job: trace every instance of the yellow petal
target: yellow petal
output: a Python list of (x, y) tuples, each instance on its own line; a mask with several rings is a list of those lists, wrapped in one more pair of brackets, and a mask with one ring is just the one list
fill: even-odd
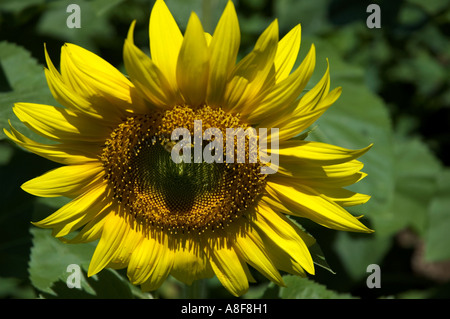
[[(305, 271), (299, 263), (288, 253), (284, 247), (281, 247), (275, 244), (273, 240), (270, 236), (270, 232), (266, 233), (262, 231), (259, 231), (260, 238), (263, 246), (271, 248), (266, 250), (269, 258), (273, 263), (276, 268), (282, 271), (295, 275), (306, 277)], [(304, 240), (308, 247), (310, 246), (310, 236), (308, 235), (304, 236), (302, 231), (296, 227), (296, 230), (300, 237)], [(264, 207), (265, 210), (269, 209), (268, 207)]]
[(162, 284), (169, 274), (172, 268), (175, 256), (172, 250), (169, 248), (167, 234), (159, 234), (155, 239), (152, 235), (144, 237), (136, 247), (131, 255), (127, 271), (127, 274), (130, 280), (134, 284), (141, 284), (144, 291), (148, 291), (157, 289)]
[(307, 91), (303, 97), (301, 98), (299, 103), (296, 109), (301, 112), (307, 112), (313, 110), (319, 106), (319, 102), (323, 100), (328, 94), (330, 87), (330, 70), (328, 60), (327, 61), (327, 68), (325, 73), (321, 79), (311, 90)]
[(43, 197), (69, 196), (74, 192), (78, 192), (78, 190), (88, 183), (104, 170), (100, 162), (93, 162), (85, 164), (65, 166), (54, 169), (38, 177), (32, 179), (26, 182), (21, 186), (23, 190), (33, 195)]
[(211, 277), (214, 275), (208, 260), (202, 249), (200, 249), (198, 243), (193, 240), (180, 240), (178, 244), (177, 244), (173, 267), (170, 274), (179, 281), (189, 285), (195, 280)]
[(103, 142), (109, 134), (109, 128), (103, 126), (104, 122), (95, 121), (85, 117), (83, 118), (78, 116), (74, 113), (66, 109), (46, 105), (30, 103), (15, 103), (13, 110), (17, 117), (36, 132), (41, 135), (54, 140), (66, 140), (91, 141)]
[(52, 228), (60, 224), (64, 224), (79, 218), (85, 216), (91, 207), (95, 205), (100, 201), (105, 198), (106, 194), (106, 185), (102, 183), (96, 186), (85, 194), (81, 195), (59, 209), (57, 211), (46, 218), (38, 222), (32, 223), (38, 227), (47, 228)]
[[(372, 144), (367, 147), (361, 149), (353, 150), (321, 142), (291, 140), (283, 143), (282, 147), (277, 150), (273, 150), (271, 151), (276, 152), (287, 161), (291, 158), (291, 161), (294, 160), (319, 162), (323, 165), (339, 164), (345, 162), (353, 160), (361, 156), (369, 150), (372, 146)], [(359, 165), (355, 162), (352, 162), (352, 164)]]
[(176, 22), (164, 1), (161, 0), (157, 0), (152, 10), (150, 18), (149, 30), (150, 44), (151, 58), (156, 65), (166, 78), (174, 91), (176, 91), (177, 86), (176, 73), (176, 68), (179, 52), (183, 41), (183, 37)]
[(44, 70), (49, 88), (54, 98), (62, 105), (73, 111), (83, 115), (109, 122), (116, 123), (120, 120), (120, 112), (114, 109), (108, 111), (102, 103), (94, 103), (97, 101), (89, 101), (82, 91), (80, 95), (75, 91), (73, 89), (69, 84), (65, 83), (61, 75), (54, 66), (50, 58), (46, 49), (45, 50), (45, 56), (48, 68)]
[(275, 78), (275, 69), (273, 63), (277, 48), (278, 38), (278, 23), (276, 19), (269, 26), (260, 36), (253, 50), (245, 57), (241, 60), (235, 68), (225, 94), (225, 104), (230, 111), (235, 112), (241, 112), (246, 113), (246, 108), (253, 107), (259, 103), (265, 95), (261, 94), (269, 87), (274, 84)]
[(170, 249), (165, 241), (164, 246), (157, 257), (157, 260), (152, 268), (152, 270), (147, 279), (141, 286), (143, 291), (152, 291), (158, 289), (166, 279), (170, 273), (173, 266), (175, 256), (174, 252)]
[(261, 234), (262, 240), (265, 246), (271, 246), (271, 249), (267, 253), (277, 269), (295, 275), (302, 277), (306, 277), (307, 275), (301, 265), (295, 260), (291, 258), (291, 256), (278, 246), (274, 245), (272, 240), (265, 234)]
[(167, 80), (159, 69), (147, 55), (134, 45), (133, 35), (135, 22), (134, 20), (130, 27), (127, 38), (124, 45), (124, 61), (125, 67), (132, 81), (147, 100), (149, 101), (154, 105), (163, 108), (178, 103), (175, 99), (175, 94), (172, 90)]
[(343, 188), (321, 187), (315, 187), (316, 192), (327, 199), (327, 200), (335, 202), (343, 207), (350, 206), (358, 205), (366, 203), (371, 197), (371, 196), (364, 194), (354, 192)]
[(268, 128), (273, 127), (279, 128), (280, 133), (279, 138), (280, 142), (287, 140), (299, 134), (308, 127), (322, 115), (339, 97), (341, 93), (341, 88), (337, 88), (329, 93), (330, 82), (329, 71), (329, 66), (327, 70), (322, 78), (316, 86), (301, 97), (297, 105), (288, 107), (284, 112), (281, 112), (274, 117), (262, 122), (259, 126)]
[(5, 135), (17, 144), (31, 152), (55, 162), (68, 165), (73, 164), (81, 164), (98, 160), (98, 153), (101, 149), (96, 145), (86, 145), (86, 143), (71, 143), (53, 144), (49, 145), (36, 142), (28, 138), (13, 128), (10, 122), (11, 133), (5, 129), (4, 130)]
[(107, 267), (112, 267), (118, 269), (126, 267), (129, 263), (132, 254), (137, 246), (139, 245), (143, 238), (142, 232), (135, 227), (129, 225), (120, 244), (116, 249)]
[(275, 66), (276, 74), (276, 81), (277, 83), (287, 78), (291, 71), (296, 61), (298, 53), (300, 48), (301, 38), (301, 27), (302, 26), (298, 25), (289, 32), (279, 41), (277, 51), (274, 62)]
[(283, 280), (280, 274), (267, 254), (267, 250), (271, 249), (271, 247), (265, 247), (259, 234), (251, 227), (248, 228), (245, 234), (239, 233), (236, 237), (236, 241), (234, 242), (234, 246), (239, 254), (245, 261), (264, 275), (269, 279), (281, 286), (285, 286)]
[(134, 284), (142, 284), (148, 277), (154, 267), (160, 252), (161, 246), (152, 238), (144, 237), (135, 249), (131, 256), (127, 271), (127, 274), (130, 280)]
[(90, 263), (88, 271), (88, 276), (95, 275), (109, 264), (122, 243), (125, 239), (130, 227), (123, 217), (121, 217), (113, 211), (107, 215), (100, 240), (95, 250)]
[(126, 112), (135, 113), (133, 112), (141, 113), (147, 111), (147, 106), (132, 83), (119, 71), (109, 63), (95, 54), (77, 45), (67, 43), (62, 47), (61, 54), (61, 75), (65, 84), (70, 85), (76, 93), (83, 96), (88, 100), (95, 100), (95, 104), (102, 108), (106, 108), (111, 112), (117, 112), (124, 115)]
[(272, 240), (273, 244), (282, 249), (305, 270), (309, 273), (314, 274), (314, 267), (311, 255), (306, 244), (298, 233), (299, 229), (289, 221), (286, 217), (275, 212), (265, 205), (259, 205), (257, 211), (256, 217), (253, 221), (254, 225), (259, 229), (260, 233), (263, 233)]
[(229, 76), (232, 71), (236, 61), (240, 43), (240, 30), (237, 16), (233, 2), (229, 0), (214, 32), (211, 42), (209, 46), (210, 50), (210, 60), (209, 79), (207, 95), (207, 104), (211, 106), (222, 106), (224, 92)]
[(204, 32), (205, 40), (207, 44), (208, 48), (210, 46), (212, 39), (212, 35), (210, 33), (206, 32)]
[(181, 92), (188, 104), (194, 107), (205, 103), (206, 92), (207, 88), (209, 71), (209, 53), (203, 29), (200, 21), (196, 14), (192, 13), (187, 26), (184, 39), (180, 51), (177, 64), (177, 82)]
[[(360, 171), (364, 165), (360, 162), (355, 160), (338, 164), (328, 165), (312, 165), (311, 163), (300, 165), (291, 160), (287, 166), (286, 161), (279, 167), (277, 174), (271, 177), (273, 182), (282, 183), (288, 185), (300, 185), (305, 184), (309, 186), (318, 187), (325, 185), (333, 187), (343, 187), (351, 185), (363, 179), (367, 174)], [(283, 162), (281, 158), (279, 162)]]
[(211, 257), (210, 262), (213, 270), (219, 280), (226, 289), (232, 294), (237, 297), (242, 295), (249, 289), (248, 278), (242, 264), (234, 248), (230, 247), (226, 244), (215, 244), (211, 249)]
[(271, 205), (275, 205), (279, 210), (281, 207), (284, 213), (290, 214), (310, 219), (317, 223), (330, 228), (339, 230), (359, 232), (373, 232), (340, 206), (319, 196), (311, 189), (305, 186), (301, 187), (296, 184), (296, 187), (268, 182), (266, 189), (271, 198), (275, 200)]
[(342, 89), (339, 87), (330, 92), (318, 105), (308, 111), (296, 110), (292, 116), (291, 121), (286, 121), (278, 126), (280, 129), (280, 141), (288, 140), (288, 139), (292, 138), (302, 132), (315, 122), (334, 102), (338, 99), (341, 94)]
[(255, 108), (249, 109), (246, 118), (249, 122), (255, 123), (259, 123), (263, 122), (266, 128), (275, 127), (276, 124), (270, 123), (274, 120), (273, 114), (278, 114), (293, 104), (305, 87), (309, 80), (314, 70), (315, 64), (315, 48), (313, 44), (310, 50), (300, 66), (291, 74), (286, 78), (275, 84), (273, 88), (261, 102)]
[[(98, 200), (82, 214), (75, 218), (69, 221), (58, 224), (52, 227), (52, 235), (57, 238), (62, 239), (63, 236), (65, 236), (90, 222), (98, 217), (105, 217), (110, 211), (111, 202), (102, 198)], [(63, 239), (63, 242), (70, 242), (64, 239)]]
[(75, 237), (69, 239), (65, 238), (59, 238), (62, 242), (74, 244), (79, 243), (85, 243), (94, 241), (100, 239), (103, 228), (106, 218), (105, 218), (111, 211), (111, 205), (103, 206), (103, 209), (82, 228)]

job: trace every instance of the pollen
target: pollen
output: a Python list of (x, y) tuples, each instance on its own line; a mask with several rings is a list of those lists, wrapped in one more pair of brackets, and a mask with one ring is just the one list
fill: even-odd
[[(176, 163), (171, 159), (171, 150), (174, 143), (171, 139), (171, 132), (177, 128), (187, 128), (194, 136), (194, 120), (202, 120), (202, 131), (213, 127), (221, 130), (225, 140), (226, 128), (247, 128), (246, 124), (240, 121), (239, 115), (228, 114), (220, 108), (205, 106), (194, 109), (187, 106), (176, 106), (170, 110), (130, 117), (116, 127), (106, 141), (101, 157), (106, 173), (105, 177), (112, 191), (112, 195), (117, 202), (124, 207), (126, 212), (144, 226), (166, 230), (172, 233), (197, 232), (201, 234), (208, 229), (212, 230), (225, 228), (235, 220), (242, 217), (264, 189), (266, 176), (260, 173), (261, 164), (247, 161), (243, 163), (226, 162)], [(250, 150), (247, 141), (246, 150)]]

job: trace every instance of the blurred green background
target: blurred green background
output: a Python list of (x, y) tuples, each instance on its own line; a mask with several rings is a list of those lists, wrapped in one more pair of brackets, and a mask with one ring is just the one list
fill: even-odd
[[(281, 37), (299, 22), (302, 26), (302, 44), (298, 63), (306, 54), (312, 42), (316, 45), (317, 57), (316, 71), (308, 87), (312, 87), (324, 73), (327, 57), (330, 61), (332, 87), (343, 86), (343, 94), (336, 104), (316, 123), (308, 139), (322, 141), (350, 148), (360, 148), (374, 142), (374, 147), (362, 157), (368, 177), (351, 188), (372, 195), (372, 199), (364, 206), (351, 208), (352, 213), (364, 215), (363, 222), (376, 230), (374, 234), (353, 234), (329, 230), (303, 220), (296, 220), (316, 238), (332, 271), (319, 267), (315, 276), (305, 279), (286, 277), (288, 288), (277, 288), (255, 273), (258, 281), (243, 298), (450, 298), (450, 159), (448, 152), (450, 145), (450, 41), (450, 2), (441, 0), (366, 1), (360, 0), (234, 0), (238, 14), (242, 35), (240, 57), (251, 49), (258, 36), (273, 19), (278, 18)], [(86, 269), (94, 247), (90, 244), (73, 246), (61, 244), (45, 230), (36, 229), (30, 223), (50, 214), (68, 200), (64, 199), (39, 199), (27, 194), (19, 188), (22, 183), (56, 166), (55, 164), (24, 151), (11, 144), (0, 132), (0, 297), (7, 298), (63, 297), (68, 298), (134, 298), (230, 297), (216, 279), (199, 282), (190, 291), (171, 278), (154, 294), (144, 294), (127, 282), (122, 271), (105, 270), (93, 278), (83, 278), (81, 290), (66, 288), (67, 264), (76, 263)], [(8, 127), (8, 118), (21, 132), (32, 135), (15, 117), (11, 109), (14, 102), (31, 102), (57, 105), (48, 90), (43, 71), (45, 42), (55, 65), (59, 65), (60, 47), (66, 42), (78, 44), (98, 54), (124, 72), (121, 49), (131, 21), (136, 19), (135, 42), (148, 53), (148, 21), (154, 0), (94, 0), (90, 1), (0, 0), (0, 127)], [(225, 4), (226, 0), (166, 0), (168, 5), (183, 30), (191, 11), (198, 12), (206, 31), (212, 32)], [(81, 11), (81, 28), (68, 29), (66, 7), (72, 3), (79, 4)], [(370, 3), (377, 3), (381, 10), (381, 28), (367, 28), (366, 21), (370, 13), (365, 11)], [(379, 264), (381, 271), (381, 288), (368, 288), (366, 284), (369, 264)]]

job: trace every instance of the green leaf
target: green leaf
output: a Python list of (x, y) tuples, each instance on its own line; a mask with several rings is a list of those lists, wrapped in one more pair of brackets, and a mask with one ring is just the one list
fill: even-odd
[(389, 219), (383, 220), (383, 228), (384, 232), (394, 233), (406, 227), (410, 227), (423, 236), (426, 225), (429, 206), (435, 194), (437, 183), (437, 178), (441, 172), (441, 165), (431, 152), (427, 145), (419, 139), (411, 138), (405, 140), (397, 138), (395, 149), (395, 194), (394, 199), (390, 208), (391, 215)]
[[(93, 243), (73, 245), (65, 244), (52, 236), (50, 230), (33, 227), (30, 230), (33, 236), (33, 246), (30, 255), (29, 268), (30, 280), (34, 287), (43, 292), (54, 295), (56, 294), (52, 287), (53, 284), (61, 280), (65, 283), (67, 278), (70, 273), (66, 270), (70, 264), (76, 264), (86, 270), (88, 268), (89, 262), (95, 248)], [(86, 278), (82, 277), (81, 284), (84, 290), (92, 293)]]
[[(51, 288), (56, 294), (42, 293), (41, 297), (49, 299), (55, 298), (74, 299), (90, 299), (94, 298), (109, 299), (131, 299), (135, 297), (135, 295), (131, 288), (132, 288), (127, 280), (115, 270), (111, 269), (106, 269), (94, 276), (87, 278), (85, 273), (83, 271), (83, 280), (86, 286), (81, 289), (68, 287), (64, 278), (54, 283)], [(144, 294), (142, 292), (138, 297), (143, 298)]]
[(426, 230), (425, 241), (425, 257), (427, 261), (441, 261), (450, 259), (450, 251), (448, 244), (450, 241), (450, 209), (449, 211), (450, 203), (450, 169), (446, 168), (439, 177), (438, 182), (438, 186), (436, 194), (431, 203), (429, 211), (429, 223)]
[(37, 27), (37, 31), (41, 34), (67, 42), (74, 43), (94, 52), (98, 50), (98, 44), (105, 39), (112, 39), (115, 35), (112, 27), (108, 20), (107, 13), (111, 12), (110, 8), (120, 3), (120, 0), (109, 1), (110, 5), (108, 8), (104, 8), (99, 0), (93, 1), (79, 0), (75, 3), (80, 6), (80, 28), (69, 28), (67, 25), (67, 19), (72, 13), (66, 11), (68, 6), (75, 2), (71, 0), (62, 0), (48, 3), (45, 11)]
[(391, 237), (383, 237), (375, 235), (369, 235), (351, 234), (343, 232), (338, 232), (336, 240), (334, 244), (334, 248), (339, 254), (340, 259), (349, 275), (354, 281), (360, 280), (367, 275), (367, 266), (371, 264), (381, 264), (383, 258), (391, 246)]
[(0, 261), (0, 274), (4, 277), (12, 277), (24, 280), (28, 279), (27, 264), (32, 243), (29, 231), (30, 223), (32, 216), (35, 198), (23, 191), (19, 186), (26, 181), (42, 173), (53, 166), (51, 162), (36, 155), (31, 153), (22, 151), (3, 139), (0, 143), (0, 179), (1, 183), (0, 190), (0, 200), (1, 204), (0, 215)]
[(296, 276), (288, 275), (282, 277), (287, 287), (279, 287), (279, 297), (285, 299), (354, 299), (350, 294), (346, 294), (340, 293), (327, 289), (326, 286), (320, 284), (306, 278)]
[(437, 92), (440, 86), (442, 86), (448, 77), (448, 73), (442, 63), (434, 56), (429, 53), (428, 50), (421, 47), (414, 47), (414, 55), (411, 57), (403, 59), (389, 70), (389, 74), (393, 80), (408, 82), (412, 82), (416, 86), (418, 91), (417, 93), (423, 95), (429, 95)]
[[(50, 230), (33, 227), (30, 230), (33, 236), (33, 246), (30, 253), (29, 270), (30, 280), (33, 286), (40, 291), (40, 296), (44, 298), (117, 298), (126, 299), (133, 298), (148, 299), (153, 297), (150, 294), (142, 292), (139, 287), (132, 285), (126, 277), (118, 271), (111, 269), (104, 269), (99, 273), (91, 277), (87, 277), (87, 271), (91, 258), (96, 246), (96, 242), (81, 244), (66, 244), (53, 237)], [(80, 281), (81, 288), (69, 288), (66, 281), (73, 272), (67, 267), (72, 264), (78, 265), (82, 271)]]
[(3, 41), (0, 44), (0, 63), (9, 85), (13, 91), (23, 94), (30, 91), (42, 89), (43, 86), (48, 90), (42, 66), (38, 64), (35, 58), (31, 57), (30, 53), (25, 49), (14, 44)]
[(320, 247), (318, 243), (317, 242), (312, 245), (312, 246), (308, 248), (311, 254), (314, 264), (326, 270), (327, 270), (333, 274), (335, 274), (335, 273), (329, 265), (326, 260), (325, 256)]

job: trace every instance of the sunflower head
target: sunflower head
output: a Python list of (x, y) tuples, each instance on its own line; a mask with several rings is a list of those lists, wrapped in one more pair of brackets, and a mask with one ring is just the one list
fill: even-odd
[[(37, 196), (66, 196), (73, 200), (48, 217), (34, 224), (40, 227), (53, 229), (53, 235), (71, 244), (99, 240), (89, 267), (88, 276), (94, 275), (106, 267), (126, 268), (130, 281), (146, 290), (156, 290), (169, 275), (187, 284), (216, 275), (226, 289), (236, 297), (245, 293), (253, 280), (252, 271), (256, 270), (278, 285), (284, 285), (280, 271), (303, 276), (314, 273), (314, 265), (309, 249), (316, 241), (285, 215), (309, 219), (323, 226), (339, 230), (365, 232), (372, 232), (344, 208), (363, 203), (370, 197), (345, 189), (365, 177), (359, 157), (369, 149), (351, 150), (323, 143), (305, 140), (303, 132), (339, 98), (341, 88), (330, 90), (329, 68), (311, 90), (304, 91), (315, 67), (315, 47), (311, 46), (305, 60), (293, 71), (300, 45), (300, 24), (279, 40), (276, 19), (259, 37), (252, 51), (237, 62), (240, 40), (240, 28), (233, 3), (229, 1), (212, 35), (205, 32), (197, 15), (192, 13), (183, 35), (163, 0), (157, 0), (150, 15), (150, 58), (133, 41), (134, 21), (125, 40), (123, 54), (127, 76), (96, 55), (74, 44), (65, 44), (62, 49), (60, 70), (56, 69), (47, 53), (45, 74), (52, 94), (63, 107), (28, 103), (15, 103), (14, 113), (35, 132), (55, 142), (48, 144), (39, 143), (26, 137), (12, 127), (5, 132), (11, 140), (28, 150), (63, 165), (23, 184), (24, 190)], [(69, 239), (64, 236), (73, 232), (77, 233)]]

